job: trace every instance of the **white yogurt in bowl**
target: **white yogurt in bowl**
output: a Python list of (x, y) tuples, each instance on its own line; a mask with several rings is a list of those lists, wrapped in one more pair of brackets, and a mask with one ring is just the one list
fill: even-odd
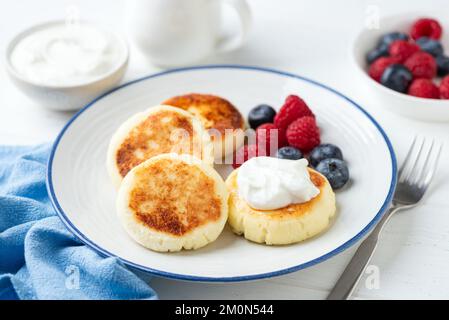
[(124, 58), (126, 50), (114, 35), (87, 24), (73, 25), (55, 24), (29, 34), (20, 40), (12, 50), (10, 60), (14, 69), (24, 77), (34, 82), (50, 85), (75, 85), (93, 81), (113, 71)]
[(128, 48), (126, 43), (120, 36), (87, 22), (81, 22), (77, 24), (67, 24), (63, 22), (51, 22), (31, 28), (20, 34), (11, 42), (7, 51), (7, 68), (11, 77), (17, 86), (26, 94), (46, 107), (51, 109), (64, 110), (78, 109), (99, 95), (109, 90), (117, 84), (123, 76), (128, 62)]

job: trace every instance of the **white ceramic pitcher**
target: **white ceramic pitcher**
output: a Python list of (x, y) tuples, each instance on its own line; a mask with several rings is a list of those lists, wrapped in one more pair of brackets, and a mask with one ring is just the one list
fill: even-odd
[[(160, 66), (178, 66), (196, 62), (214, 53), (233, 50), (239, 47), (245, 42), (251, 23), (251, 16), (249, 6), (245, 0), (131, 0), (127, 5), (127, 25), (130, 38), (151, 62)], [(223, 7), (227, 5), (233, 9), (239, 18), (240, 24), (236, 34), (225, 36), (220, 33), (222, 23), (221, 19)]]

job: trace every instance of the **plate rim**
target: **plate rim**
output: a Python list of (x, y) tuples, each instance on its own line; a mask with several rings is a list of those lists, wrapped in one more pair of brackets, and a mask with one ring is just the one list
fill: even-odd
[[(58, 135), (51, 149), (47, 164), (46, 186), (50, 201), (60, 219), (67, 228), (83, 243), (88, 246), (102, 256), (107, 257), (114, 257), (131, 267), (155, 275), (171, 279), (204, 282), (236, 282), (270, 278), (290, 273), (304, 269), (322, 262), (340, 253), (353, 245), (370, 231), (382, 217), (391, 203), (396, 186), (397, 176), (397, 164), (395, 152), (389, 139), (383, 128), (380, 125), (365, 109), (342, 93), (326, 85), (306, 77), (287, 72), (274, 69), (256, 66), (233, 64), (215, 64), (211, 65), (201, 65), (177, 68), (151, 74), (125, 83), (103, 94), (96, 98), (81, 109), (66, 123)], [(92, 241), (86, 236), (75, 226), (74, 226), (61, 207), (55, 194), (52, 179), (52, 169), (54, 157), (60, 142), (67, 130), (71, 125), (81, 114), (92, 106), (101, 99), (132, 84), (173, 73), (205, 69), (226, 69), (249, 70), (270, 73), (287, 77), (301, 80), (329, 91), (344, 99), (366, 116), (381, 134), (388, 148), (390, 155), (392, 170), (392, 178), (390, 184), (389, 191), (381, 207), (372, 220), (360, 231), (356, 235), (333, 250), (319, 257), (304, 263), (291, 267), (273, 271), (249, 275), (220, 277), (200, 276), (182, 274), (169, 272), (152, 268), (129, 261), (106, 250)]]

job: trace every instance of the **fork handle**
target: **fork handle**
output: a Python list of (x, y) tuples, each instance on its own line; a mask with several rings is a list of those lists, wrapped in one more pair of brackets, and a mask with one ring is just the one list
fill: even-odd
[(401, 208), (393, 206), (386, 212), (371, 233), (361, 244), (357, 250), (327, 298), (327, 300), (345, 300), (350, 296), (357, 284), (365, 268), (368, 264), (377, 246), (379, 235), (386, 223), (393, 214)]

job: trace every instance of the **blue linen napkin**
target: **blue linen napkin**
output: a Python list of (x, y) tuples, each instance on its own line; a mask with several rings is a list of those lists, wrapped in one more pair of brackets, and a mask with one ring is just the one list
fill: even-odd
[(45, 182), (47, 160), (49, 153), (49, 144), (30, 147), (0, 146), (0, 299), (146, 299), (157, 299), (157, 294), (147, 285), (148, 275), (133, 273), (116, 258), (104, 258), (83, 244), (68, 231), (56, 215), (48, 197)]

